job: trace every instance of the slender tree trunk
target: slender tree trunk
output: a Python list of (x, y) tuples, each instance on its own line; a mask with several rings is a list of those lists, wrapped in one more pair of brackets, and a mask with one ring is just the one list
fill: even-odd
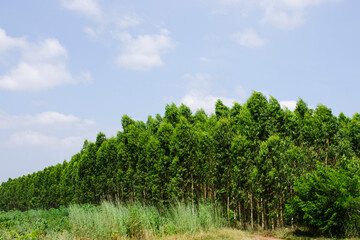
[(326, 138), (326, 146), (325, 151), (326, 151), (325, 166), (329, 165), (328, 164), (328, 154), (329, 140), (330, 139)]
[[(293, 200), (293, 191), (292, 184), (291, 182), (290, 187), (291, 200)], [(294, 228), (294, 219), (292, 215), (291, 218), (291, 228)]]
[(143, 197), (144, 195), (143, 202), (143, 207), (145, 207), (146, 196), (146, 192), (144, 188), (143, 193)]
[(236, 208), (235, 197), (233, 197), (233, 209), (234, 207), (233, 214), (234, 226), (236, 226)]
[(193, 174), (191, 174), (191, 187), (192, 201), (192, 213), (194, 216), (194, 187), (193, 178)]
[(229, 218), (230, 210), (230, 198), (228, 194), (227, 196), (227, 215)]
[(205, 182), (204, 187), (204, 193), (205, 203), (207, 199), (207, 185)]
[(239, 219), (239, 225), (241, 229), (242, 226), (242, 211), (241, 206), (241, 202), (240, 199), (238, 205)]
[(213, 192), (214, 198), (214, 202), (216, 202), (216, 190), (214, 186), (213, 187)]
[(257, 222), (258, 230), (260, 227), (260, 207), (259, 200), (257, 200)]
[(277, 205), (277, 209), (276, 212), (277, 210), (276, 215), (276, 227), (279, 228), (280, 226), (280, 222), (279, 213), (280, 209), (279, 211), (280, 207), (280, 205)]
[(284, 223), (283, 212), (282, 201), (283, 203), (282, 198), (280, 198), (280, 213), (281, 223), (281, 227), (284, 227)]
[(254, 228), (253, 213), (253, 201), (252, 192), (250, 195), (250, 216), (251, 226), (252, 230)]
[(262, 220), (262, 224), (261, 226), (264, 231), (265, 227), (265, 210), (263, 200), (262, 196), (260, 202), (261, 200), (261, 210)]

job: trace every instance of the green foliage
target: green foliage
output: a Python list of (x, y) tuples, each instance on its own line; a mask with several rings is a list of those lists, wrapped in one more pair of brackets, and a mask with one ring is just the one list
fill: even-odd
[(356, 171), (352, 170), (346, 170), (339, 168), (330, 168), (319, 165), (316, 170), (301, 177), (295, 181), (294, 189), (297, 194), (291, 203), (288, 207), (288, 217), (295, 216), (299, 223), (309, 227), (313, 232), (333, 236), (357, 236), (360, 229), (360, 217), (358, 212), (360, 205), (360, 179)]
[[(282, 109), (279, 102), (273, 97), (268, 98), (259, 92), (254, 92), (244, 104), (234, 103), (231, 109), (220, 100), (215, 103), (215, 114), (207, 115), (204, 110), (197, 110), (194, 115), (189, 107), (183, 104), (177, 107), (174, 103), (166, 105), (164, 115), (149, 116), (146, 123), (134, 120), (125, 114), (121, 119), (122, 129), (116, 136), (108, 138), (101, 131), (94, 142), (85, 141), (81, 150), (72, 157), (70, 161), (48, 167), (41, 171), (4, 182), (0, 185), (0, 210), (9, 211), (14, 210), (47, 209), (71, 206), (72, 213), (70, 218), (84, 226), (80, 228), (73, 226), (79, 232), (95, 228), (100, 237), (110, 227), (113, 235), (119, 234), (131, 236), (140, 229), (160, 228), (155, 231), (176, 233), (182, 222), (163, 222), (162, 214), (155, 214), (152, 223), (142, 221), (149, 210), (139, 208), (146, 205), (165, 206), (176, 206), (179, 201), (185, 205), (178, 215), (175, 210), (171, 214), (180, 218), (194, 217), (196, 211), (205, 212), (195, 206), (199, 203), (216, 203), (224, 209), (223, 213), (233, 226), (270, 229), (301, 223), (306, 224), (300, 211), (293, 211), (294, 220), (285, 218), (285, 203), (299, 199), (301, 189), (296, 179), (306, 180), (313, 174), (320, 174), (317, 166), (322, 163), (329, 172), (334, 171), (330, 177), (337, 177), (348, 182), (345, 172), (359, 168), (360, 138), (360, 114), (356, 114), (351, 118), (344, 115), (334, 116), (330, 108), (320, 105), (314, 110), (309, 108), (303, 100), (299, 99), (294, 112)], [(76, 208), (74, 204), (91, 204), (98, 205), (104, 200), (117, 201), (142, 204), (133, 210), (123, 207), (113, 212), (111, 206), (104, 204), (100, 207)], [(331, 208), (335, 214), (325, 213), (321, 221), (329, 221), (320, 227), (318, 232), (335, 234), (333, 228), (339, 208)], [(32, 231), (22, 231), (20, 227), (12, 230), (24, 236), (37, 228), (40, 235), (46, 232), (51, 222), (48, 217), (40, 221), (35, 220), (30, 223), (37, 224)], [(358, 229), (357, 220), (359, 213), (354, 211), (351, 215), (351, 220), (345, 222), (346, 234), (356, 233)], [(127, 223), (114, 217), (109, 226), (102, 224), (102, 213), (106, 212), (110, 215), (117, 211), (118, 216), (131, 216)], [(207, 222), (209, 218), (205, 214), (187, 222), (191, 227), (185, 226), (180, 229), (198, 229), (205, 227), (198, 222)], [(13, 225), (13, 217), (7, 217), (0, 221), (6, 229)], [(87, 216), (94, 216), (94, 221), (87, 221)], [(340, 189), (341, 185), (334, 185), (332, 189)], [(320, 198), (313, 201), (326, 201)]]
[(68, 217), (69, 211), (65, 208), (58, 209), (51, 209), (47, 211), (43, 210), (30, 210), (25, 212), (15, 211), (14, 210), (7, 212), (0, 212), (0, 233), (3, 232), (3, 235), (8, 237), (7, 239), (38, 239), (50, 234), (59, 233), (64, 231), (68, 231), (70, 228)]

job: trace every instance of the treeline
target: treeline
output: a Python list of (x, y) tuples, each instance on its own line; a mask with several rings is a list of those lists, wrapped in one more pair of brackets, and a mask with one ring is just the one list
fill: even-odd
[[(215, 114), (207, 115), (202, 109), (193, 114), (187, 106), (166, 105), (164, 116), (148, 117), (147, 122), (136, 121), (125, 115), (122, 119), (122, 131), (118, 132), (116, 137), (107, 138), (103, 133), (99, 133), (94, 143), (85, 141), (81, 150), (69, 160), (38, 172), (4, 182), (0, 187), (0, 210), (43, 208), (54, 208), (75, 203), (99, 203), (104, 199), (116, 200), (126, 202), (139, 202), (145, 204), (164, 205), (179, 201), (191, 204), (210, 201), (223, 205), (229, 219), (239, 226), (247, 225), (251, 227), (273, 228), (291, 224), (298, 216), (285, 217), (286, 213), (285, 204), (292, 201), (299, 194), (293, 189), (295, 180), (304, 178), (320, 166), (331, 169), (347, 169), (359, 160), (360, 148), (360, 114), (355, 114), (351, 119), (342, 113), (337, 117), (325, 105), (319, 105), (314, 109), (310, 109), (302, 99), (298, 101), (295, 110), (282, 109), (278, 101), (271, 96), (268, 100), (262, 93), (254, 92), (244, 104), (234, 103), (230, 109), (218, 100), (215, 107)], [(292, 209), (294, 214), (300, 209)]]

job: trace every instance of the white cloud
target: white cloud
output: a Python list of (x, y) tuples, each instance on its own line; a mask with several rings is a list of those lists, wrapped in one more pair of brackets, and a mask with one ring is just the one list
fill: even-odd
[(8, 36), (6, 32), (2, 29), (0, 27), (0, 53), (4, 52), (13, 48), (17, 49), (18, 48), (23, 48), (27, 47), (27, 40), (26, 42), (25, 38), (15, 38)]
[[(254, 6), (260, 7), (264, 11), (264, 15), (260, 22), (263, 23), (269, 24), (281, 29), (293, 29), (302, 25), (306, 22), (306, 10), (310, 7), (317, 6), (323, 4), (342, 1), (343, 0), (216, 0), (223, 6), (227, 6), (227, 8), (237, 6), (241, 6), (241, 12), (246, 13), (241, 15), (247, 16), (247, 9)], [(227, 11), (223, 7), (217, 10), (225, 14)]]
[(253, 29), (246, 29), (245, 31), (239, 32), (235, 34), (234, 35), (235, 40), (242, 46), (250, 48), (261, 47), (265, 45), (267, 41), (263, 39), (261, 39)]
[(39, 145), (48, 144), (53, 144), (58, 140), (54, 137), (47, 136), (45, 135), (37, 132), (29, 131), (24, 131), (22, 132), (17, 132), (11, 135), (10, 137), (10, 141), (14, 144), (18, 145), (31, 144)]
[(306, 8), (313, 6), (315, 6), (326, 3), (340, 1), (342, 0), (259, 0), (259, 6), (263, 9), (265, 13), (263, 18), (261, 22), (270, 24), (279, 28), (286, 29), (292, 29), (302, 25), (306, 22)]
[(129, 33), (127, 28), (133, 27), (141, 24), (144, 20), (140, 16), (133, 12), (127, 12), (120, 14), (112, 9), (106, 8), (102, 10), (98, 3), (94, 0), (60, 0), (60, 2), (64, 8), (92, 17), (96, 20), (93, 26), (87, 26), (83, 27), (83, 31), (92, 38), (95, 38), (110, 46), (117, 44), (120, 39), (121, 45), (121, 51), (115, 59), (115, 63), (119, 66), (125, 68), (138, 71), (148, 71), (161, 66), (164, 65), (163, 56), (168, 50), (175, 47), (175, 43), (170, 36), (169, 30), (165, 29), (160, 29), (158, 34), (141, 34), (136, 36)]
[(185, 96), (181, 98), (180, 102), (188, 106), (194, 112), (200, 109), (204, 109), (206, 113), (210, 114), (215, 112), (215, 102), (219, 99), (227, 106), (231, 107), (236, 100), (232, 98), (217, 96), (210, 93), (212, 86), (212, 80), (211, 82), (212, 76), (209, 74), (203, 73), (189, 74), (189, 73), (184, 75), (184, 79), (188, 80), (187, 86), (188, 84), (189, 89)]
[(78, 122), (81, 120), (73, 115), (66, 115), (56, 112), (44, 112), (39, 114), (35, 117), (36, 121), (37, 122), (43, 124), (51, 124), (59, 122), (71, 123), (72, 122)]
[(278, 8), (276, 4), (274, 5), (273, 5), (266, 2), (261, 4), (261, 5), (264, 9), (265, 13), (263, 19), (260, 21), (263, 23), (268, 23), (279, 28), (284, 29), (292, 29), (297, 27), (300, 26), (305, 23), (305, 14), (303, 10), (303, 9), (294, 10), (290, 9), (290, 10), (286, 9)]
[(72, 82), (72, 78), (70, 74), (66, 70), (64, 66), (57, 66), (50, 64), (43, 63), (39, 64), (33, 64), (25, 62), (20, 62), (18, 66), (9, 71), (6, 75), (2, 76), (0, 80), (0, 87), (7, 90), (20, 91), (27, 91), (34, 92), (41, 91), (52, 88), (58, 85), (67, 84)]
[(0, 129), (7, 129), (7, 130), (11, 129), (28, 128), (33, 128), (41, 129), (45, 127), (54, 129), (57, 128), (61, 129), (75, 127), (79, 128), (80, 127), (87, 127), (95, 124), (94, 120), (83, 120), (73, 115), (67, 115), (53, 111), (43, 112), (36, 115), (12, 115), (0, 110)]
[(44, 62), (61, 63), (68, 57), (66, 49), (61, 45), (57, 39), (53, 38), (48, 38), (38, 43), (29, 43), (30, 47), (26, 49), (23, 53), (24, 57), (23, 55), (25, 61), (34, 62)]
[(128, 33), (121, 34), (119, 37), (123, 44), (121, 52), (116, 61), (119, 66), (133, 70), (144, 71), (150, 70), (154, 68), (162, 66), (164, 63), (161, 57), (165, 53), (171, 48), (175, 47), (175, 42), (169, 37), (167, 32), (162, 31), (160, 34), (148, 35), (140, 35), (134, 38)]
[(94, 135), (94, 127), (96, 127), (94, 120), (84, 119), (80, 119), (79, 117), (69, 114), (64, 114), (54, 111), (48, 111), (33, 115), (28, 114), (26, 115), (17, 115), (9, 114), (0, 109), (0, 136), (2, 136), (3, 143), (1, 143), (7, 147), (12, 147), (20, 145), (24, 147), (26, 146), (43, 145), (70, 149), (74, 149), (74, 146), (78, 148), (81, 146), (81, 143), (89, 134)]
[(282, 108), (288, 108), (289, 110), (294, 111), (296, 107), (297, 101), (291, 100), (289, 101), (281, 101), (279, 102)]
[(86, 34), (91, 37), (93, 37), (93, 38), (98, 36), (98, 32), (92, 28), (87, 26), (88, 27), (84, 27), (83, 29)]
[(103, 16), (102, 10), (98, 4), (95, 0), (60, 0), (61, 5), (65, 8), (85, 15), (96, 20), (100, 20)]
[(22, 132), (17, 132), (11, 135), (10, 138), (10, 142), (14, 145), (33, 145), (48, 146), (52, 146), (56, 145), (58, 147), (71, 147), (75, 145), (80, 145), (83, 140), (81, 137), (77, 136), (73, 136), (62, 138), (51, 136), (46, 135), (39, 132), (31, 131), (20, 131)]
[(128, 14), (121, 17), (119, 18), (121, 19), (117, 20), (117, 25), (123, 28), (139, 25), (142, 21), (142, 19), (137, 15), (133, 13), (129, 14)]
[(269, 5), (277, 5), (290, 9), (294, 9), (296, 10), (303, 9), (310, 6), (315, 6), (320, 4), (332, 2), (340, 1), (342, 0), (261, 0), (261, 1), (264, 5), (265, 3)]
[(18, 51), (21, 56), (17, 66), (13, 66), (9, 71), (2, 76), (0, 76), (0, 88), (13, 91), (21, 91), (38, 92), (53, 88), (57, 86), (68, 84), (73, 84), (78, 82), (91, 80), (91, 76), (90, 73), (86, 72), (79, 77), (73, 77), (71, 73), (67, 70), (66, 63), (68, 58), (66, 49), (61, 45), (57, 39), (53, 38), (49, 38), (35, 43), (24, 40), (26, 39), (12, 38), (8, 36), (4, 30), (0, 29), (0, 48), (4, 51), (8, 50), (11, 48)]
[(88, 71), (81, 71), (80, 75), (77, 80), (78, 81), (84, 83), (92, 83), (92, 76), (90, 72)]
[(215, 111), (215, 104), (218, 99), (219, 99), (226, 105), (230, 107), (232, 107), (233, 103), (237, 100), (231, 98), (221, 97), (214, 96), (205, 92), (197, 91), (193, 91), (187, 94), (179, 101), (189, 107), (193, 112), (200, 109), (204, 109), (205, 112), (209, 114), (210, 113), (214, 113)]

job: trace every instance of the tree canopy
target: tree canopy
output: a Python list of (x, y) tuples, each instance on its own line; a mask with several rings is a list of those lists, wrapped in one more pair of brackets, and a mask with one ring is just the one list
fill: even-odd
[(0, 185), (0, 210), (43, 208), (52, 208), (77, 203), (100, 203), (103, 199), (156, 204), (169, 204), (179, 201), (194, 204), (201, 202), (215, 202), (223, 206), (228, 216), (238, 227), (248, 224), (252, 227), (273, 228), (295, 223), (306, 224), (317, 228), (320, 232), (335, 234), (346, 231), (335, 221), (346, 215), (347, 221), (354, 223), (357, 230), (359, 214), (351, 206), (359, 203), (359, 179), (354, 171), (359, 165), (360, 141), (360, 115), (356, 114), (350, 118), (341, 113), (338, 117), (334, 116), (330, 108), (320, 104), (316, 109), (310, 109), (302, 99), (299, 100), (294, 111), (283, 109), (274, 97), (266, 98), (261, 92), (253, 92), (252, 96), (243, 104), (235, 103), (230, 109), (219, 100), (215, 104), (215, 114), (207, 115), (203, 109), (192, 113), (188, 106), (171, 104), (166, 106), (164, 116), (158, 114), (154, 117), (149, 116), (146, 123), (134, 120), (125, 114), (121, 121), (123, 130), (118, 132), (116, 136), (108, 138), (102, 133), (98, 134), (94, 143), (85, 140), (83, 148), (68, 161), (47, 168), (41, 171), (4, 182)]

